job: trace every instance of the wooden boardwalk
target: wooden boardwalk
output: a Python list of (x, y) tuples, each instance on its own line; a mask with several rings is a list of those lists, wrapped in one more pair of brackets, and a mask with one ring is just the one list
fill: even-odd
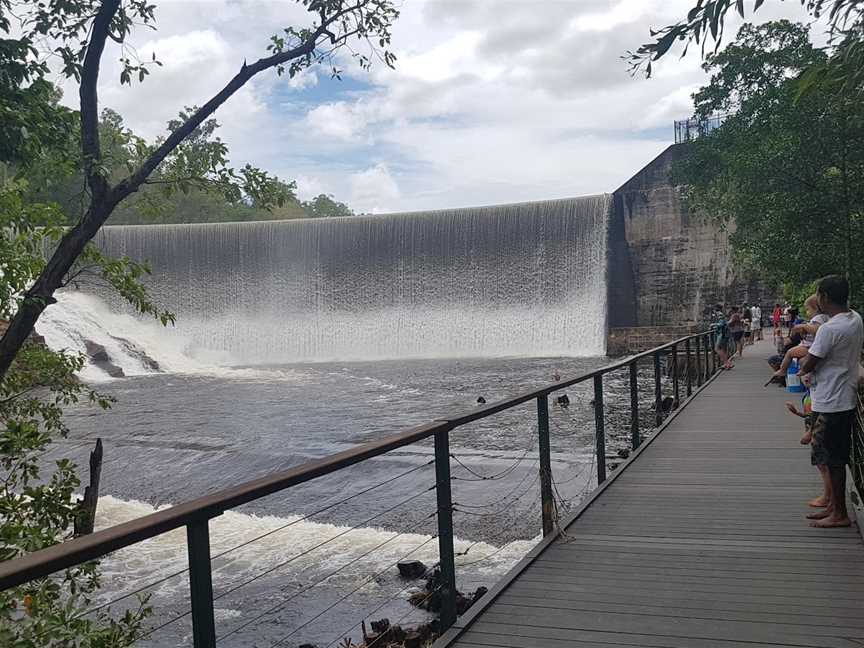
[(567, 537), (550, 543), (517, 566), (515, 579), (496, 588), (491, 604), (459, 621), (443, 640), (458, 635), (450, 645), (460, 648), (521, 647), (559, 648), (637, 646), (684, 648), (715, 648), (785, 646), (864, 647), (864, 548), (856, 529), (816, 530), (805, 523), (806, 500), (819, 492), (819, 479), (809, 462), (809, 449), (798, 444), (802, 423), (782, 408), (789, 396), (775, 386), (765, 389), (767, 342), (748, 349), (733, 371), (719, 375), (602, 491), (566, 529)]

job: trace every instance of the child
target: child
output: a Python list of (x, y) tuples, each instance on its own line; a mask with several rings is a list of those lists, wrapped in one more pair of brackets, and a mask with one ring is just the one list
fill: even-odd
[(809, 389), (804, 394), (802, 401), (802, 410), (798, 410), (794, 403), (790, 402), (785, 403), (788, 410), (793, 414), (804, 419), (805, 433), (800, 440), (801, 445), (809, 445), (812, 440), (812, 424), (815, 417), (812, 411), (812, 404)]
[(801, 335), (801, 343), (785, 352), (782, 363), (776, 371), (775, 376), (779, 378), (785, 375), (794, 358), (802, 359), (808, 354), (810, 346), (815, 338), (815, 334), (819, 327), (830, 319), (825, 315), (819, 312), (817, 295), (813, 294), (805, 302), (805, 310), (809, 323), (801, 323), (793, 327), (790, 331), (790, 336)]
[[(805, 434), (800, 440), (801, 445), (809, 445), (813, 438), (813, 427), (817, 416), (813, 413), (809, 387), (810, 383), (810, 374), (803, 376), (802, 381), (808, 388), (802, 399), (802, 411), (798, 410), (793, 402), (787, 402), (786, 407), (793, 414), (804, 419), (805, 425)], [(830, 504), (830, 477), (827, 466), (815, 464), (819, 470), (823, 483), (823, 494), (809, 501), (808, 505), (814, 508), (827, 508)], [(814, 513), (806, 517), (817, 520), (821, 513)], [(811, 462), (815, 461), (811, 453)]]

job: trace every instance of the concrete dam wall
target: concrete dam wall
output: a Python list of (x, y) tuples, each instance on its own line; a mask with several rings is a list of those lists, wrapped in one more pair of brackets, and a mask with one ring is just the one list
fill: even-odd
[(773, 300), (775, 295), (756, 279), (736, 268), (729, 245), (729, 235), (714, 223), (689, 213), (682, 201), (679, 188), (673, 185), (671, 178), (672, 164), (685, 153), (687, 144), (677, 144), (669, 147), (622, 186), (614, 192), (608, 229), (608, 320), (610, 329), (629, 327), (666, 327), (698, 324), (703, 321), (705, 307), (718, 301), (727, 304)]

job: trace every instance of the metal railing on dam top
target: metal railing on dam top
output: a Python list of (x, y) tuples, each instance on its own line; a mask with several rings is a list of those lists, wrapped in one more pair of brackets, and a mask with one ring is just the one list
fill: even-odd
[[(0, 564), (0, 590), (16, 587), (185, 526), (191, 608), (181, 616), (191, 615), (194, 647), (213, 646), (230, 634), (216, 637), (211, 558), (209, 521), (228, 510), (429, 438), (434, 439), (434, 455), (438, 552), (441, 609), (439, 627), (442, 632), (454, 624), (457, 616), (457, 600), (453, 518), (454, 504), (451, 494), (450, 433), (457, 428), (531, 401), (536, 401), (543, 536), (555, 533), (557, 528), (550, 449), (549, 396), (555, 392), (586, 381), (593, 381), (596, 466), (598, 487), (607, 477), (604, 389), (604, 375), (623, 370), (629, 371), (630, 412), (630, 440), (634, 451), (644, 441), (640, 427), (638, 363), (650, 361), (653, 367), (653, 420), (659, 427), (667, 413), (681, 405), (682, 390), (687, 398), (720, 368), (709, 331), (693, 334), (578, 376), (560, 381), (501, 401), (482, 405), (469, 412), (447, 417), (280, 472), (272, 474), (205, 496), (81, 537)], [(664, 395), (661, 362), (665, 356), (669, 382), (672, 395)], [(368, 489), (350, 496), (355, 497), (372, 489)]]

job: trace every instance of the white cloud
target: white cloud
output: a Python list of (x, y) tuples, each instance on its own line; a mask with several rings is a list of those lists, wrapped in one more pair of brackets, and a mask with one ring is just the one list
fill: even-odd
[[(346, 60), (347, 75), (371, 85), (336, 95), (340, 83), (312, 70), (291, 80), (268, 73), (246, 85), (216, 113), (235, 162), (256, 164), (298, 183), (302, 198), (329, 192), (358, 211), (420, 209), (576, 195), (612, 191), (672, 141), (672, 121), (691, 113), (689, 94), (707, 80), (694, 53), (681, 62), (672, 54), (662, 61), (654, 79), (631, 78), (620, 56), (649, 38), (649, 30), (681, 18), (694, 0), (414, 0), (404, 3), (392, 40), (398, 59), (395, 71), (379, 64), (368, 74)], [(116, 46), (108, 52), (100, 89), (102, 103), (119, 111), (136, 131), (149, 137), (163, 133), (164, 125), (182, 106), (203, 103), (235, 74), (244, 60), (252, 61), (265, 54), (270, 35), (289, 25), (305, 26), (310, 20), (299, 4), (285, 0), (159, 0), (157, 13), (159, 32), (136, 31), (135, 46), (144, 61), (154, 52), (164, 65), (142, 84), (120, 88)], [(758, 15), (765, 19), (783, 15), (802, 18), (797, 2), (765, 6)], [(668, 138), (650, 137), (641, 130), (668, 128)], [(67, 100), (75, 100), (75, 92), (67, 88)], [(730, 39), (736, 26), (726, 29)]]
[(385, 164), (381, 163), (350, 176), (350, 205), (358, 212), (369, 212), (373, 213), (395, 210), (400, 194), (399, 189)]

